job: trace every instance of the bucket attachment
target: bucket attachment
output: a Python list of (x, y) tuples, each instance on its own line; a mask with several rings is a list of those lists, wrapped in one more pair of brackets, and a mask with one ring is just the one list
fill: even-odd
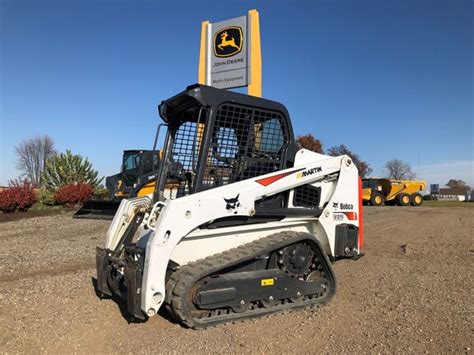
[(121, 200), (89, 200), (91, 201), (84, 202), (83, 206), (74, 214), (73, 218), (90, 219), (97, 219), (112, 220), (120, 204)]

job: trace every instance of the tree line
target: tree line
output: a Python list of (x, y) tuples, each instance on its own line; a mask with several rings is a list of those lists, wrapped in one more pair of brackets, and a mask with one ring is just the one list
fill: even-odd
[[(413, 180), (415, 175), (410, 164), (399, 159), (394, 158), (386, 162), (384, 166), (384, 177), (395, 180)], [(341, 144), (330, 147), (325, 153), (331, 156), (347, 155), (350, 156), (357, 167), (360, 175), (363, 178), (369, 177), (373, 170), (367, 162), (362, 160), (359, 155), (353, 152), (345, 145)], [(322, 142), (311, 134), (297, 136), (297, 142), (300, 148), (308, 149), (317, 153), (324, 154), (324, 151)], [(462, 180), (450, 179), (445, 185), (453, 189), (456, 189), (462, 191), (467, 191), (472, 188)]]
[[(17, 158), (17, 167), (22, 173), (21, 177), (25, 178), (35, 186), (51, 189), (64, 185), (81, 182), (89, 184), (94, 189), (100, 188), (102, 179), (98, 179), (98, 173), (87, 159), (68, 150), (64, 153), (57, 153), (53, 139), (47, 135), (44, 135), (24, 140), (15, 147)], [(297, 142), (300, 148), (304, 148), (322, 154), (327, 154), (331, 156), (349, 155), (358, 169), (360, 177), (369, 177), (373, 170), (368, 162), (364, 161), (360, 156), (352, 151), (344, 144), (332, 146), (324, 151), (322, 142), (311, 134), (297, 136)], [(399, 159), (390, 159), (384, 166), (385, 177), (397, 180), (410, 180), (416, 178), (410, 164)], [(471, 187), (461, 180), (451, 179), (445, 184), (449, 187), (467, 191)]]
[(87, 183), (94, 189), (100, 188), (103, 178), (98, 179), (98, 171), (93, 168), (91, 163), (80, 155), (74, 154), (69, 150), (64, 153), (58, 153), (55, 147), (53, 139), (47, 135), (43, 135), (25, 140), (19, 143), (15, 148), (17, 159), (17, 168), (21, 173), (20, 178), (27, 180), (36, 187), (43, 187), (51, 190), (67, 184), (82, 183)]

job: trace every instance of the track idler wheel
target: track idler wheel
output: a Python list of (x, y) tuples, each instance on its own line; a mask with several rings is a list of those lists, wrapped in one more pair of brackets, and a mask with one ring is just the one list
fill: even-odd
[(279, 263), (279, 267), (283, 270), (293, 275), (298, 276), (302, 275), (308, 272), (310, 268), (313, 263), (313, 258), (314, 254), (309, 245), (302, 243), (297, 243), (284, 248), (277, 253), (282, 256), (278, 259)]

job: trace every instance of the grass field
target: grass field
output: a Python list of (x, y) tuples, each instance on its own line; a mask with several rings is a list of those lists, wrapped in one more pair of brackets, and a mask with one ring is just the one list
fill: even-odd
[(474, 202), (470, 202), (452, 201), (442, 201), (426, 200), (428, 201), (423, 201), (423, 205), (427, 207), (461, 207), (474, 208)]

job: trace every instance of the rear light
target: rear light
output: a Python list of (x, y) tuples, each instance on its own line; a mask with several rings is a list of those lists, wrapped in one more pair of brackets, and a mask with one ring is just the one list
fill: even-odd
[(359, 217), (358, 241), (359, 247), (359, 252), (363, 248), (364, 240), (363, 218), (363, 213), (362, 192), (362, 180), (360, 176), (359, 179), (359, 185), (358, 189), (359, 199), (359, 207), (358, 211)]

